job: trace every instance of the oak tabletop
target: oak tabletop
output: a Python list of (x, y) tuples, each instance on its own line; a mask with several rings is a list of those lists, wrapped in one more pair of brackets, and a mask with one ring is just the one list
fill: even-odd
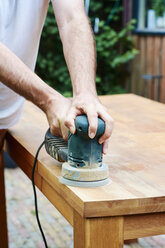
[[(109, 143), (109, 150), (107, 155), (103, 157), (104, 163), (108, 164), (111, 183), (105, 186), (94, 188), (85, 188), (71, 187), (63, 185), (58, 181), (61, 174), (61, 165), (47, 154), (44, 147), (40, 152), (38, 165), (37, 169), (39, 174), (61, 195), (70, 206), (74, 208), (82, 215), (86, 217), (113, 216), (147, 213), (161, 212), (165, 211), (165, 105), (133, 94), (125, 94), (121, 95), (103, 96), (99, 98), (107, 108), (109, 112), (115, 121), (113, 133)], [(26, 102), (22, 120), (8, 131), (22, 146), (26, 148), (26, 152), (23, 156), (30, 154), (34, 156), (38, 147), (43, 140), (48, 124), (45, 115), (35, 106), (31, 102)], [(29, 165), (31, 167), (34, 161), (30, 160)]]

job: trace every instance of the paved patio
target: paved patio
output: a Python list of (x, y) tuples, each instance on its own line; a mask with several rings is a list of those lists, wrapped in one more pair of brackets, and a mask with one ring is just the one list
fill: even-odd
[[(35, 217), (34, 208), (33, 194), (31, 182), (23, 173), (18, 167), (14, 169), (5, 169), (6, 190), (7, 198), (8, 225), (9, 233), (9, 248), (40, 248), (44, 247), (41, 236), (39, 232)], [(49, 248), (73, 248), (73, 243), (72, 241), (73, 237), (73, 229), (67, 221), (63, 217), (42, 194), (37, 189), (39, 211), (40, 213), (40, 219), (48, 242)], [(130, 245), (125, 245), (124, 248), (165, 248), (165, 235), (160, 235), (162, 236), (157, 236), (144, 238), (139, 239), (138, 242)]]

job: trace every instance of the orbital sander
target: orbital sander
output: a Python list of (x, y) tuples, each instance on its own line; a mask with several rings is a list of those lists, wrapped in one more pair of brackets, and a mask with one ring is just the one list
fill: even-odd
[(75, 123), (76, 129), (76, 134), (68, 133), (68, 141), (65, 141), (63, 138), (52, 135), (49, 128), (45, 136), (45, 146), (46, 150), (50, 156), (59, 161), (64, 162), (62, 165), (62, 175), (59, 180), (63, 184), (71, 186), (82, 187), (94, 187), (106, 185), (110, 182), (109, 177), (108, 165), (102, 163), (102, 144), (98, 143), (99, 138), (103, 135), (105, 128), (105, 124), (102, 119), (98, 118), (98, 126), (96, 135), (92, 140), (88, 135), (88, 129), (89, 125), (88, 120), (86, 115), (81, 115), (76, 117)]

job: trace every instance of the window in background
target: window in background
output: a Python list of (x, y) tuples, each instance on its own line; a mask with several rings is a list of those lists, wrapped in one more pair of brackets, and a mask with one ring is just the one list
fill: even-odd
[(165, 0), (134, 0), (133, 3), (133, 16), (137, 21), (137, 30), (136, 28), (135, 32), (153, 32), (159, 33), (157, 32), (164, 33), (165, 33)]

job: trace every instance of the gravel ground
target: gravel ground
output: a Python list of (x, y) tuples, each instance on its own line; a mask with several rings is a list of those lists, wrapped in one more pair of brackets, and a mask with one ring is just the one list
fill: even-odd
[[(33, 193), (31, 183), (29, 179), (26, 176), (18, 167), (14, 169), (5, 169), (6, 194), (7, 202), (8, 223), (9, 235), (9, 248), (44, 248), (43, 242), (36, 223), (34, 208)], [(38, 189), (37, 191), (38, 199), (38, 204), (40, 215), (40, 219), (48, 242), (49, 248), (73, 248), (73, 229), (67, 221), (63, 217), (53, 206), (41, 193)], [(165, 248), (165, 234), (160, 236), (156, 236), (138, 239), (138, 243), (136, 243), (129, 245), (125, 245), (124, 248)]]

